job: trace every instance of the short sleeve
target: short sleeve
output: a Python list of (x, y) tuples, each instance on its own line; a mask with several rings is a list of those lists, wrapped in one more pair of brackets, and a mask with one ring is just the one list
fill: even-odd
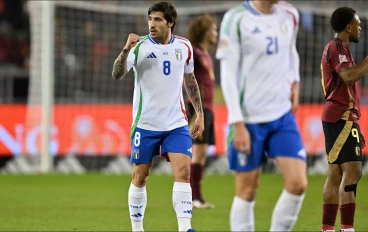
[(126, 67), (128, 73), (133, 66), (135, 61), (135, 55), (134, 53), (135, 47), (131, 49), (128, 55), (127, 60), (127, 65)]
[(185, 63), (184, 72), (186, 74), (193, 73), (194, 71), (194, 62), (193, 53), (193, 49), (190, 43), (191, 42), (185, 42), (183, 43), (187, 49), (187, 58)]
[(352, 62), (350, 58), (350, 54), (348, 50), (342, 42), (338, 40), (335, 40), (335, 41), (331, 43), (330, 48), (331, 64), (336, 72), (339, 73), (342, 68), (352, 66)]
[(216, 58), (220, 60), (227, 58), (239, 58), (241, 49), (240, 44), (240, 23), (241, 17), (244, 11), (235, 11), (230, 10), (225, 14), (221, 24), (220, 32), (219, 41), (216, 53)]

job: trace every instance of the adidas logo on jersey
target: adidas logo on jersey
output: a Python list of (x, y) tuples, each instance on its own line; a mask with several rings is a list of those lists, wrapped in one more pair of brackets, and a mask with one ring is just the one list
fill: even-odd
[(257, 27), (256, 26), (252, 32), (253, 34), (260, 33), (261, 32), (259, 28)]
[(148, 58), (157, 58), (155, 54), (153, 52), (148, 56), (146, 57)]

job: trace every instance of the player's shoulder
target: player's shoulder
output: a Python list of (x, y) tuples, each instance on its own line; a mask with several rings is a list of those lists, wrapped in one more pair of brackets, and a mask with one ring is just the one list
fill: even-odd
[(139, 36), (139, 40), (133, 48), (133, 50), (140, 49), (142, 48), (142, 45), (149, 42), (149, 38), (148, 35), (144, 35), (146, 36)]
[(298, 11), (298, 9), (293, 5), (292, 4), (285, 1), (280, 1), (275, 5), (281, 9), (290, 11), (294, 13), (299, 14)]
[(143, 35), (145, 36), (141, 36), (140, 35), (138, 44), (143, 44), (141, 45), (146, 44), (153, 44), (150, 40), (150, 39), (149, 35)]
[(187, 38), (173, 34), (174, 40), (175, 38), (174, 42), (186, 45), (187, 46), (188, 46), (192, 47), (191, 43)]
[(221, 34), (227, 35), (232, 34), (230, 33), (236, 30), (233, 30), (238, 21), (247, 16), (246, 12), (247, 10), (244, 4), (245, 3), (243, 3), (235, 6), (226, 11), (222, 20), (221, 27)]
[(299, 20), (299, 12), (297, 8), (293, 5), (292, 4), (285, 1), (279, 1), (276, 5), (277, 9), (278, 8), (287, 14), (291, 14), (298, 22)]
[(242, 12), (246, 11), (246, 9), (244, 5), (244, 3), (240, 4), (235, 5), (237, 6), (232, 7), (225, 12), (224, 17), (225, 18), (233, 17), (239, 13)]
[(326, 48), (328, 48), (333, 52), (344, 53), (348, 52), (349, 50), (346, 44), (344, 43), (340, 40), (336, 38), (333, 39), (327, 43)]
[(244, 3), (240, 4), (239, 4), (231, 8), (225, 12), (222, 22), (226, 25), (232, 24), (234, 22), (238, 21), (239, 17), (241, 17), (245, 15), (244, 13), (246, 10)]

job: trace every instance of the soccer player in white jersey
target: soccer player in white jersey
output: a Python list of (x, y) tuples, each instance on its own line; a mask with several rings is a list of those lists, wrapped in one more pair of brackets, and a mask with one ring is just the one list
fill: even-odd
[(291, 231), (296, 221), (302, 205), (307, 184), (306, 167), (306, 155), (293, 112), (298, 108), (299, 86), (299, 59), (296, 47), (296, 41), (299, 17), (298, 12), (292, 5), (274, 0), (259, 1), (245, 1), (240, 5), (229, 10), (225, 15), (221, 24), (220, 39), (216, 56), (221, 62), (221, 84), (229, 115), (228, 119), (230, 126), (228, 142), (228, 149), (230, 169), (235, 171), (236, 195), (233, 201), (230, 214), (230, 225), (232, 231), (255, 231), (254, 212), (255, 198), (259, 181), (260, 167), (267, 157), (275, 159), (281, 170), (284, 182), (284, 188), (273, 211), (270, 231)]
[(130, 160), (133, 164), (132, 182), (129, 191), (129, 210), (133, 231), (143, 231), (143, 220), (147, 201), (146, 184), (153, 162), (153, 157), (160, 154), (166, 156), (171, 162), (174, 175), (174, 182), (172, 199), (178, 222), (179, 231), (194, 232), (191, 226), (192, 208), (192, 198), (191, 187), (189, 183), (192, 151), (192, 141), (188, 126), (182, 92), (183, 80), (186, 91), (191, 100), (197, 115), (191, 137), (195, 138), (202, 134), (204, 127), (204, 118), (199, 89), (193, 71), (193, 51), (190, 43), (187, 39), (171, 34), (174, 28), (177, 15), (175, 8), (168, 2), (158, 2), (150, 7), (148, 11), (148, 17), (149, 35), (141, 37), (134, 34), (130, 34), (124, 49), (115, 61), (112, 74), (114, 79), (121, 79), (133, 67), (135, 75), (135, 84), (133, 106), (133, 123), (131, 133), (132, 152)]

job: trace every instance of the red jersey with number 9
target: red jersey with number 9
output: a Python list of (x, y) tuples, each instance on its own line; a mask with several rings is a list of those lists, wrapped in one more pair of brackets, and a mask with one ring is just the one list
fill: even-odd
[(339, 75), (340, 70), (345, 67), (356, 66), (347, 44), (336, 38), (327, 44), (324, 50), (321, 63), (321, 81), (326, 103), (323, 108), (322, 115), (322, 121), (331, 122), (335, 122), (340, 119), (357, 122), (360, 117), (360, 87), (358, 82), (356, 82), (352, 85), (347, 85)]

